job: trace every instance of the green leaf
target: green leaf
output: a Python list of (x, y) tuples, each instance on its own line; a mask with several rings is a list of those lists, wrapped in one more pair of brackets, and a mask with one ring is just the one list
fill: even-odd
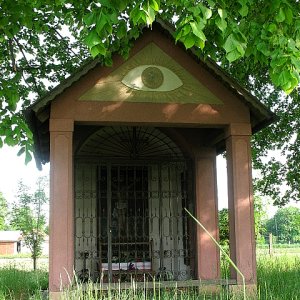
[(130, 12), (130, 18), (132, 21), (134, 25), (138, 25), (141, 18), (142, 19), (143, 19), (143, 15), (145, 15), (145, 11), (144, 10), (140, 10), (140, 8), (141, 7), (137, 6)]
[(96, 20), (96, 16), (95, 12), (92, 12), (88, 14), (83, 17), (83, 19), (84, 23), (88, 26), (90, 26), (94, 24)]
[(241, 44), (237, 44), (236, 46), (236, 50), (240, 53), (240, 56), (243, 56), (245, 54), (245, 50), (242, 46)]
[(0, 148), (4, 147), (3, 146), (3, 142), (1, 137), (0, 139)]
[(113, 5), (117, 7), (119, 11), (124, 11), (126, 8), (128, 4), (128, 1), (126, 0), (114, 0), (113, 3)]
[(199, 15), (201, 11), (199, 7), (197, 6), (191, 6), (193, 7), (188, 7), (187, 9), (190, 13), (191, 11), (194, 17), (200, 16)]
[(195, 46), (200, 47), (202, 49), (204, 49), (205, 45), (205, 41), (202, 40), (198, 38), (195, 40)]
[(274, 57), (274, 59), (271, 55), (272, 59), (270, 63), (271, 68), (275, 69), (277, 67), (286, 65), (287, 61), (287, 57), (286, 57), (279, 55), (277, 56)]
[(195, 41), (193, 37), (189, 36), (187, 36), (183, 42), (186, 48), (187, 49), (193, 47), (195, 45)]
[(279, 11), (277, 15), (276, 14), (275, 20), (280, 23), (284, 21), (285, 19), (285, 14), (282, 7), (279, 9)]
[(149, 3), (150, 7), (155, 11), (158, 12), (159, 10), (159, 8), (160, 4), (158, 0), (150, 0)]
[(227, 17), (227, 13), (226, 10), (222, 9), (219, 8), (218, 11), (219, 16), (223, 19), (225, 19)]
[(119, 21), (118, 16), (119, 15), (115, 12), (112, 13), (108, 15), (110, 16), (106, 17), (107, 20), (112, 20), (110, 21), (114, 24), (117, 24)]
[(189, 35), (189, 34), (191, 31), (191, 26), (188, 25), (190, 24), (187, 24), (183, 27), (182, 32), (182, 37), (185, 36)]
[(7, 135), (4, 140), (5, 143), (9, 146), (14, 146), (18, 143), (17, 142), (11, 135)]
[(98, 34), (98, 35), (102, 35), (102, 31), (106, 25), (110, 27), (111, 27), (110, 23), (109, 23), (106, 15), (102, 13), (100, 13), (97, 19), (96, 26), (96, 30)]
[(219, 29), (223, 32), (225, 31), (227, 27), (227, 23), (225, 19), (222, 19), (222, 18), (218, 16), (215, 21), (215, 23)]
[(118, 29), (117, 27), (117, 32), (116, 34), (118, 38), (121, 38), (125, 36), (127, 32), (127, 26), (125, 21), (121, 21), (119, 24)]
[(249, 6), (245, 5), (240, 8), (242, 9), (239, 9), (239, 12), (242, 17), (244, 17), (248, 15), (248, 10), (249, 12), (248, 7)]
[(8, 98), (7, 100), (9, 105), (12, 110), (15, 110), (18, 102), (20, 98), (17, 90), (12, 90), (8, 91)]
[(261, 42), (257, 44), (257, 50), (264, 54), (266, 56), (270, 56), (270, 52), (268, 48), (267, 47), (266, 43), (262, 42)]
[(272, 23), (270, 25), (269, 23), (268, 30), (269, 32), (273, 33), (277, 31), (277, 27), (276, 24)]
[(292, 24), (293, 22), (293, 11), (288, 7), (286, 7), (284, 11), (285, 16), (286, 20), (287, 25), (288, 24)]
[(235, 50), (236, 48), (237, 43), (238, 43), (235, 38), (233, 34), (230, 34), (227, 38), (223, 47), (226, 51), (228, 53)]
[(238, 50), (234, 50), (226, 54), (226, 58), (227, 58), (229, 62), (232, 62), (240, 58), (241, 56), (240, 52)]
[(113, 61), (111, 57), (109, 55), (107, 58), (106, 56), (104, 62), (106, 66), (111, 67), (113, 65)]
[(17, 156), (21, 156), (25, 151), (25, 147), (23, 147), (18, 151)]
[(150, 6), (148, 6), (148, 8), (146, 12), (146, 20), (148, 25), (150, 25), (154, 22), (155, 18), (155, 13), (154, 9)]
[(91, 30), (91, 31), (85, 39), (85, 42), (89, 48), (93, 48), (96, 45), (100, 44), (102, 42), (99, 36), (95, 30)]
[(106, 54), (106, 48), (102, 45), (104, 44), (99, 44), (97, 45), (96, 45), (90, 49), (91, 55), (94, 57), (98, 56), (100, 53), (100, 55), (105, 56)]
[(293, 56), (291, 56), (291, 60), (292, 64), (296, 67), (296, 70), (297, 68), (299, 72), (300, 70), (300, 58)]
[(207, 3), (213, 8), (215, 5), (215, 1), (211, 0), (207, 0)]
[(206, 38), (202, 30), (201, 29), (201, 24), (193, 22), (191, 24), (190, 22), (191, 29), (192, 27), (192, 32), (200, 39), (203, 41), (206, 41)]
[(211, 9), (210, 9), (205, 6), (200, 4), (200, 8), (202, 12), (204, 18), (206, 19), (210, 19), (212, 15), (212, 13)]
[(98, 0), (98, 1), (101, 5), (102, 6), (109, 8), (114, 8), (111, 1), (109, 0)]
[(28, 149), (27, 148), (26, 146), (25, 157), (25, 162), (26, 166), (32, 159), (32, 156)]

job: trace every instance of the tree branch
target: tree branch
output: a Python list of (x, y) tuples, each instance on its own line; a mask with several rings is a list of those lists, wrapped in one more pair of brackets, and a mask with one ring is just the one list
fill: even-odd
[(9, 47), (9, 51), (11, 59), (12, 65), (12, 70), (15, 72), (17, 72), (16, 60), (15, 59), (13, 46), (12, 39), (9, 39), (8, 42)]
[(51, 27), (59, 37), (62, 41), (64, 41), (67, 46), (68, 51), (73, 53), (75, 55), (73, 56), (77, 56), (79, 55), (75, 53), (72, 48), (69, 47), (69, 45), (64, 38), (56, 28)]
[[(19, 49), (29, 68), (31, 68), (31, 66), (23, 50), (23, 47), (15, 37), (14, 36), (14, 41), (15, 41)], [(40, 96), (41, 96), (39, 92), (39, 89), (35, 78), (32, 73), (33, 83), (35, 87), (36, 93)]]

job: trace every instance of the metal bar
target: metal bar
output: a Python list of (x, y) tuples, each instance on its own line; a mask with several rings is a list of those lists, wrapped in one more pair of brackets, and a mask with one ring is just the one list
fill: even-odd
[(163, 231), (162, 233), (163, 225), (162, 206), (162, 169), (160, 163), (158, 166), (158, 188), (159, 206), (159, 229), (160, 245), (159, 250), (160, 248), (160, 270), (164, 269), (163, 268), (163, 264), (164, 258), (163, 260), (164, 255), (163, 242)]
[(111, 164), (108, 164), (107, 167), (107, 212), (108, 216), (107, 221), (108, 243), (108, 278), (109, 282), (112, 282), (112, 231), (111, 216), (112, 218), (111, 205), (112, 196), (111, 185)]
[[(184, 172), (186, 171), (181, 162), (157, 161), (154, 165), (146, 161), (136, 164), (131, 162), (118, 164), (116, 160), (90, 168), (92, 164), (84, 164), (79, 173), (80, 177), (80, 188), (76, 200), (80, 205), (84, 205), (83, 200), (84, 195), (91, 198), (92, 180), (97, 180), (94, 192), (98, 194), (97, 199), (97, 216), (92, 211), (92, 207), (85, 205), (83, 211), (77, 214), (76, 218), (79, 222), (79, 229), (83, 231), (82, 236), (90, 235), (91, 226), (86, 228), (80, 226), (81, 219), (97, 222), (98, 231), (96, 245), (87, 245), (87, 241), (80, 245), (80, 236), (76, 237), (76, 251), (88, 250), (90, 255), (86, 261), (90, 268), (92, 278), (96, 280), (101, 270), (105, 273), (104, 282), (114, 283), (117, 279), (128, 280), (131, 275), (138, 281), (142, 277), (140, 273), (143, 269), (128, 270), (124, 263), (131, 261), (135, 263), (150, 262), (153, 276), (161, 276), (162, 280), (167, 277), (172, 280), (185, 280), (193, 277), (195, 268), (191, 258), (194, 258), (194, 240), (191, 231), (192, 226), (181, 211), (184, 206), (190, 205), (189, 180)], [(127, 204), (125, 215), (121, 227), (119, 215), (121, 211), (117, 208), (117, 214), (113, 211), (119, 198)], [(82, 257), (78, 257), (78, 269), (83, 264)], [(98, 176), (90, 176), (91, 169), (97, 171)], [(115, 269), (117, 262), (122, 262), (122, 271), (119, 264), (119, 270)], [(156, 219), (155, 228), (151, 227)], [(156, 197), (155, 204), (151, 199)], [(98, 255), (92, 254), (95, 249)], [(152, 181), (151, 171), (154, 177)], [(76, 268), (76, 272), (81, 271)]]

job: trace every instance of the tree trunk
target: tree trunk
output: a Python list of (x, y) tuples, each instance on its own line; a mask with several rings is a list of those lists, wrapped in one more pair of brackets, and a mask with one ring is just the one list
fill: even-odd
[(37, 263), (37, 257), (35, 256), (33, 256), (33, 267), (34, 271), (36, 271)]

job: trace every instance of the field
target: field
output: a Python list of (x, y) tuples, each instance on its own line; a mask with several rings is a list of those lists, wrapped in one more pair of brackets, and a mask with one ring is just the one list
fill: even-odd
[[(287, 300), (300, 299), (300, 255), (289, 253), (287, 249), (284, 253), (271, 256), (263, 254), (258, 254), (258, 294), (256, 298), (247, 295), (247, 299), (280, 300)], [(104, 299), (135, 300), (155, 300), (184, 300), (217, 299), (222, 300), (237, 299), (242, 299), (241, 295), (232, 294), (224, 289), (222, 292), (216, 295), (208, 294), (200, 294), (198, 289), (180, 290), (176, 289), (160, 290), (153, 291), (149, 290), (138, 290), (134, 289), (122, 291), (94, 292), (94, 285), (91, 283), (86, 286), (86, 290), (84, 293), (82, 285), (78, 284), (72, 291), (65, 291), (65, 299), (85, 299), (90, 300), (97, 299), (106, 300)], [(12, 299), (47, 299), (47, 292), (41, 292), (47, 288), (48, 281), (47, 276), (47, 271), (41, 270), (35, 273), (27, 270), (17, 269), (15, 264), (7, 265), (0, 267), (0, 300)]]

